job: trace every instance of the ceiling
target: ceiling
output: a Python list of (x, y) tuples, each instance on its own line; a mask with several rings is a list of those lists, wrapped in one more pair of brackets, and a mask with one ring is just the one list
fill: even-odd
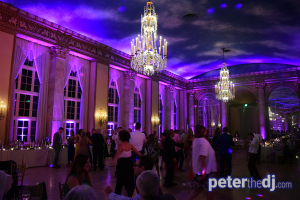
[[(168, 40), (168, 66), (167, 70), (188, 79), (198, 75), (221, 67), (222, 59), (222, 46), (234, 50), (225, 55), (226, 63), (230, 66), (251, 63), (275, 63), (295, 65), (300, 65), (300, 22), (299, 18), (300, 8), (300, 0), (216, 0), (212, 1), (206, 0), (153, 0), (158, 16), (158, 35)], [(75, 31), (130, 54), (130, 41), (140, 33), (140, 18), (147, 0), (84, 0), (9, 0), (1, 0), (7, 3)]]

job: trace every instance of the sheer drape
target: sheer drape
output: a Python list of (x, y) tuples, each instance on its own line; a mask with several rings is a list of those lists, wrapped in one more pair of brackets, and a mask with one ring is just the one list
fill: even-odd
[(33, 52), (34, 62), (37, 70), (38, 76), (40, 83), (39, 95), (38, 104), (37, 125), (36, 132), (36, 138), (39, 143), (46, 134), (47, 112), (48, 87), (49, 78), (50, 66), (50, 52), (48, 47), (42, 46), (37, 44), (33, 44)]
[(10, 93), (9, 111), (8, 120), (9, 125), (7, 130), (8, 132), (7, 137), (8, 135), (8, 142), (10, 143), (14, 141), (13, 134), (14, 111), (15, 93), (15, 87), (16, 89), (15, 81), (25, 61), (28, 56), (31, 56), (30, 51), (32, 47), (32, 43), (28, 41), (18, 38), (16, 40), (14, 56), (14, 60), (13, 65), (11, 82)]
[(66, 65), (65, 74), (65, 87), (67, 84), (68, 78), (70, 74), (70, 71), (73, 70), (77, 72), (77, 76), (79, 77), (79, 81), (81, 88), (82, 92), (80, 106), (80, 122), (79, 124), (80, 128), (87, 129), (88, 121), (87, 123), (88, 117), (88, 97), (89, 91), (88, 93), (89, 87), (89, 79), (90, 65), (90, 61), (73, 56), (69, 55), (67, 61), (68, 64)]

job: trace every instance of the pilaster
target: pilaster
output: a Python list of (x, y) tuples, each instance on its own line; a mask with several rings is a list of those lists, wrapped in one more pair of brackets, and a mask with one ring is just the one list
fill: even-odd
[(130, 70), (124, 72), (124, 88), (123, 115), (123, 124), (124, 128), (133, 128), (134, 118), (134, 92), (135, 86), (134, 82), (136, 77), (137, 72)]
[(64, 91), (65, 79), (64, 81), (65, 73), (65, 67), (66, 57), (70, 49), (63, 47), (59, 46), (55, 46), (51, 47), (51, 58), (49, 80), (50, 83), (48, 89), (48, 103), (47, 110), (48, 108), (47, 125), (47, 137), (51, 137), (53, 140), (53, 134), (58, 131), (59, 127), (63, 127), (64, 113)]

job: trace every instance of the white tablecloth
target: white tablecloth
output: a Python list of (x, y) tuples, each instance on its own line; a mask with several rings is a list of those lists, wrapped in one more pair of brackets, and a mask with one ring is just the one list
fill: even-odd
[[(26, 167), (33, 167), (46, 166), (52, 164), (54, 159), (55, 154), (55, 150), (53, 149), (37, 149), (35, 150), (9, 150), (1, 151), (0, 154), (0, 161), (5, 161), (12, 160), (16, 162), (17, 164), (21, 165), (23, 160), (23, 163), (26, 163)], [(58, 164), (67, 164), (68, 160), (68, 149), (66, 148), (61, 148), (60, 153)]]
[(271, 154), (273, 151), (273, 147), (261, 147), (261, 159), (259, 160), (264, 161), (269, 161), (270, 163), (271, 159)]

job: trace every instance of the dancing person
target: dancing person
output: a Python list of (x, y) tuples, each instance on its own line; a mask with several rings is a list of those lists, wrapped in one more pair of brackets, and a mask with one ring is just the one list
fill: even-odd
[[(88, 149), (88, 153), (90, 161), (91, 167), (93, 165), (93, 161), (90, 148), (90, 144), (88, 143), (87, 147)], [(86, 132), (86, 134), (87, 138), (91, 140), (91, 133), (90, 132)]]
[(218, 136), (216, 142), (216, 146), (218, 150), (218, 154), (220, 157), (220, 177), (225, 177), (224, 174), (224, 169), (225, 161), (227, 166), (228, 171), (227, 175), (229, 176), (231, 175), (232, 167), (232, 151), (231, 147), (235, 145), (233, 141), (233, 140), (232, 136), (227, 134), (228, 129), (227, 128), (226, 126), (225, 128), (224, 126), (222, 135)]
[(238, 141), (240, 139), (240, 135), (238, 131), (236, 131), (235, 133), (235, 137)]
[(92, 186), (91, 177), (90, 179), (89, 171), (90, 165), (89, 156), (87, 155), (82, 154), (78, 154), (75, 159), (72, 165), (69, 173), (66, 179), (64, 187), (64, 195), (67, 195), (70, 190), (77, 186), (84, 185)]
[(81, 136), (81, 135), (83, 131), (83, 129), (80, 129), (77, 133), (75, 137), (75, 142), (76, 146), (75, 144), (75, 149), (74, 160), (77, 155), (80, 148), (79, 143)]
[[(182, 169), (183, 165), (184, 159), (183, 149), (181, 147), (175, 146), (176, 155), (177, 163), (179, 162), (179, 167), (178, 171), (182, 172), (186, 172)], [(171, 139), (175, 140), (173, 141), (178, 144), (182, 144), (181, 138), (179, 133), (181, 132), (178, 130), (176, 130), (175, 133), (174, 137)]]
[[(140, 132), (141, 124), (138, 122), (135, 127), (137, 131), (130, 133), (130, 138), (129, 143), (132, 144), (143, 156), (144, 152), (143, 147), (144, 143), (146, 143), (146, 139), (145, 134), (144, 134)], [(135, 163), (136, 159), (139, 156), (133, 152), (132, 153), (132, 162)]]
[(111, 146), (109, 155), (113, 158), (116, 152), (116, 148), (115, 145), (116, 147), (115, 141), (111, 138), (113, 137), (109, 137), (110, 141), (110, 144)]
[[(137, 177), (144, 171), (148, 170), (152, 170), (154, 165), (153, 159), (149, 156), (147, 155), (142, 156), (138, 157), (134, 166), (134, 176)], [(130, 197), (125, 197), (117, 194), (113, 192), (110, 186), (106, 186), (106, 187), (103, 192), (104, 192), (104, 194), (112, 200), (117, 199), (128, 200), (132, 200), (136, 199), (136, 200), (140, 199), (140, 195), (135, 192), (134, 193), (132, 198)]]
[(55, 155), (52, 168), (57, 168), (62, 167), (58, 165), (58, 160), (61, 147), (62, 141), (61, 134), (63, 133), (64, 129), (61, 127), (60, 126), (58, 133), (57, 131), (54, 135), (53, 144), (53, 148), (55, 151)]
[(160, 150), (161, 162), (160, 169), (163, 170), (163, 166), (162, 166), (164, 161), (163, 160), (163, 155), (164, 151), (163, 150), (164, 142), (167, 136), (167, 130), (166, 130), (161, 134), (160, 145)]
[[(213, 177), (213, 173), (217, 171), (215, 152), (206, 138), (207, 133), (207, 129), (203, 126), (201, 125), (197, 125), (195, 129), (195, 131), (192, 152), (192, 157), (193, 171), (195, 175), (192, 181), (192, 187), (194, 188), (192, 192), (190, 194), (188, 198), (188, 200), (190, 200), (195, 199), (204, 188), (208, 189), (207, 188), (208, 184), (208, 178)], [(213, 194), (212, 192), (208, 192), (208, 199), (213, 199)]]
[(72, 131), (71, 129), (70, 134), (71, 136), (69, 137), (67, 141), (68, 141), (68, 162), (67, 166), (71, 165), (70, 164), (71, 161), (72, 163), (74, 159), (75, 149), (74, 144), (75, 138), (73, 129)]
[(72, 189), (65, 197), (64, 200), (97, 200), (99, 199), (96, 193), (90, 186), (86, 185), (80, 185), (82, 186), (77, 186)]
[(84, 154), (89, 156), (88, 148), (88, 144), (92, 144), (91, 145), (93, 144), (89, 138), (87, 137), (86, 133), (82, 131), (81, 133), (81, 137), (78, 144), (79, 144), (79, 147), (78, 154)]
[(146, 127), (144, 127), (142, 133), (145, 134), (145, 137), (149, 136), (148, 135), (146, 131)]
[(190, 161), (191, 157), (191, 153), (192, 149), (191, 150), (193, 138), (193, 132), (191, 128), (189, 128), (187, 133), (185, 137), (184, 144), (184, 149), (186, 153), (186, 155), (185, 166), (189, 166)]
[(148, 137), (147, 141), (145, 146), (146, 146), (147, 151), (147, 155), (151, 156), (154, 162), (158, 176), (159, 175), (160, 177), (159, 172), (159, 145), (157, 140), (156, 140), (154, 135), (152, 134), (151, 133)]
[(130, 135), (128, 131), (124, 130), (123, 130), (119, 132), (119, 139), (121, 142), (117, 148), (117, 152), (112, 162), (113, 166), (117, 161), (116, 173), (117, 177), (117, 181), (115, 189), (115, 193), (120, 195), (122, 190), (123, 185), (124, 186), (126, 190), (129, 197), (131, 197), (133, 193), (134, 189), (134, 176), (133, 163), (131, 157), (131, 151), (134, 151), (137, 155), (142, 156), (142, 154), (131, 144), (127, 142), (130, 138)]
[(91, 139), (93, 143), (93, 163), (94, 171), (96, 171), (97, 165), (99, 163), (100, 170), (102, 170), (104, 169), (103, 156), (103, 147), (104, 139), (102, 134), (100, 134), (100, 132), (94, 129), (93, 130), (93, 134), (91, 138)]
[(163, 151), (163, 159), (167, 166), (167, 170), (165, 179), (163, 187), (170, 188), (179, 184), (175, 183), (174, 182), (174, 164), (177, 164), (175, 148), (174, 143), (172, 139), (174, 137), (175, 133), (172, 129), (170, 129), (164, 142)]
[(257, 154), (257, 163), (260, 164), (261, 150), (261, 144), (263, 140), (262, 136), (260, 135), (262, 134), (257, 134), (256, 131), (253, 131), (254, 138), (255, 136), (257, 138), (259, 142), (259, 146)]
[(169, 194), (160, 195), (160, 179), (158, 175), (152, 171), (143, 171), (139, 176), (136, 181), (136, 189), (138, 194), (140, 194), (141, 200), (166, 200), (175, 200), (175, 198), (173, 195)]
[(259, 146), (259, 139), (255, 137), (253, 133), (249, 133), (248, 135), (249, 141), (249, 151), (248, 167), (251, 177), (252, 177), (256, 180), (261, 179), (261, 178), (256, 167), (257, 155), (258, 150)]
[(212, 141), (212, 148), (215, 149), (213, 150), (217, 152), (216, 142), (217, 140), (217, 138), (220, 134), (221, 136), (221, 132), (222, 133), (220, 128), (216, 128), (214, 134)]
[(124, 130), (123, 129), (122, 127), (118, 127), (116, 131), (113, 131), (112, 138), (115, 142), (116, 146), (115, 145), (116, 149), (116, 151), (118, 147), (121, 142), (119, 139), (118, 135), (120, 131)]

